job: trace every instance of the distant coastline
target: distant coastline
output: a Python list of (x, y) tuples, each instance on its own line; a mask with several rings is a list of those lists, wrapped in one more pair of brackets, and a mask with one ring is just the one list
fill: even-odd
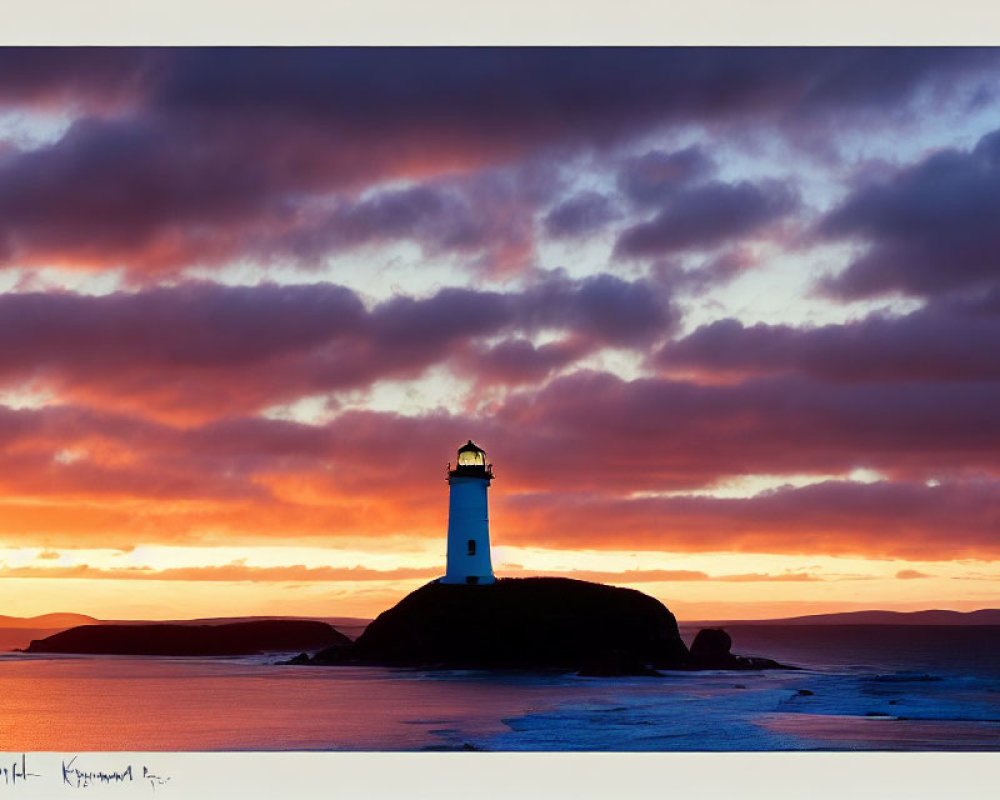
[[(143, 625), (160, 624), (183, 625), (217, 625), (274, 620), (303, 620), (325, 622), (352, 640), (360, 636), (372, 619), (360, 617), (320, 616), (227, 616), (189, 619), (99, 619), (81, 614), (58, 612), (31, 617), (0, 616), (0, 653), (27, 648), (32, 640), (44, 638), (81, 625)], [(869, 610), (762, 619), (738, 619), (734, 618), (690, 620), (679, 619), (678, 624), (683, 633), (692, 634), (699, 628), (713, 627), (788, 626), (878, 625), (933, 626), (1000, 626), (1000, 609), (983, 609), (967, 612), (933, 609), (910, 612)]]
[(981, 626), (1000, 625), (1000, 609), (984, 609), (968, 612), (935, 609), (909, 612), (878, 610), (866, 610), (850, 612), (842, 612), (769, 619), (679, 620), (679, 625), (685, 627), (731, 625), (749, 626), (754, 625), (912, 625), (970, 625)]
[(258, 620), (212, 625), (153, 624), (149, 625), (86, 625), (74, 627), (44, 638), (31, 641), (27, 649), (28, 653), (48, 653), (108, 655), (192, 656), (218, 656), (245, 655), (303, 649), (319, 649), (335, 645), (349, 645), (351, 640), (326, 623), (306, 620)]

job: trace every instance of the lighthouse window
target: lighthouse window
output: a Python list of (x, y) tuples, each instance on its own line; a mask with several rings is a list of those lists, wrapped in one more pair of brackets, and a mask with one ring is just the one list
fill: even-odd
[(485, 466), (485, 453), (477, 450), (475, 451), (463, 451), (458, 453), (458, 466)]
[(468, 542), (468, 555), (473, 557), (476, 553), (476, 543), (474, 539), (470, 539)]

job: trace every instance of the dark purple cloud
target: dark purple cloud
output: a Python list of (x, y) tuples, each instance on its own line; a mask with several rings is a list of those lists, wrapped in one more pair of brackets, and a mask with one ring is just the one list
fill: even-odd
[[(426, 180), (514, 163), (525, 158), (554, 159), (577, 147), (605, 147), (661, 125), (759, 123), (788, 127), (831, 114), (903, 105), (929, 85), (950, 85), (964, 75), (976, 80), (999, 56), (990, 49), (780, 49), (286, 48), (145, 50), (59, 49), (6, 52), (10, 68), (0, 71), (0, 101), (16, 106), (71, 96), (116, 103), (114, 114), (79, 121), (53, 146), (4, 158), (0, 166), (0, 255), (7, 264), (58, 263), (92, 268), (125, 267), (135, 274), (223, 262), (236, 256), (274, 253), (275, 241), (319, 245), (368, 236), (413, 237), (442, 249), (470, 249), (471, 243), (500, 236), (499, 254), (487, 246), (486, 266), (523, 264), (530, 244), (531, 204), (435, 210), (432, 198), (418, 195), (349, 202), (339, 235), (328, 239), (298, 218), (309, 199), (358, 190), (384, 179)], [(746, 190), (734, 186), (715, 199), (723, 205), (723, 221), (714, 226), (694, 212), (693, 220), (674, 210), (624, 239), (623, 252), (682, 247), (689, 222), (697, 243), (747, 231), (775, 212), (772, 195), (739, 198)], [(656, 153), (644, 161), (647, 183), (630, 184), (632, 193), (657, 192)], [(663, 157), (682, 169), (684, 158), (698, 162), (696, 150)], [(709, 201), (712, 188), (701, 188), (687, 202)], [(747, 204), (768, 209), (755, 216)]]
[[(1000, 399), (999, 383), (977, 384), (863, 386), (819, 383), (796, 377), (761, 379), (741, 384), (706, 386), (652, 379), (625, 382), (607, 375), (576, 373), (497, 402), (488, 416), (463, 412), (458, 405), (447, 412), (414, 417), (347, 411), (326, 426), (313, 426), (272, 419), (224, 417), (178, 429), (116, 412), (67, 406), (0, 413), (5, 481), (16, 482), (29, 473), (25, 458), (47, 466), (34, 485), (40, 488), (52, 475), (90, 468), (86, 461), (60, 468), (52, 462), (57, 451), (79, 447), (109, 455), (95, 481), (108, 479), (108, 471), (148, 460), (152, 482), (159, 468), (172, 475), (216, 475), (227, 480), (256, 472), (336, 469), (325, 478), (344, 488), (405, 479), (405, 473), (434, 451), (451, 456), (455, 443), (474, 436), (505, 469), (508, 493), (522, 491), (622, 493), (696, 488), (739, 475), (845, 474), (860, 466), (878, 470), (894, 480), (949, 482), (964, 476), (998, 475), (995, 455), (1000, 444), (1000, 427), (995, 410)], [(244, 380), (239, 386), (252, 395), (256, 384)], [(148, 413), (149, 395), (138, 413)], [(257, 380), (271, 378), (271, 371), (262, 371)], [(419, 492), (419, 486), (409, 485), (405, 492)]]
[[(382, 244), (397, 241), (410, 241), (419, 245), (427, 255), (458, 253), (466, 257), (466, 263), (494, 270), (523, 266), (533, 244), (534, 232), (534, 215), (538, 206), (550, 199), (556, 189), (553, 171), (546, 167), (488, 171), (458, 179), (444, 179), (400, 189), (391, 189), (373, 193), (361, 199), (344, 198), (334, 201), (335, 208), (312, 218), (304, 211), (301, 222), (261, 242), (261, 250), (270, 249), (279, 255), (292, 254), (301, 257), (320, 257), (327, 253), (368, 244)], [(470, 260), (477, 255), (483, 256), (478, 263)]]
[(1000, 215), (1000, 130), (983, 137), (971, 151), (944, 150), (900, 171), (888, 182), (858, 188), (820, 223), (820, 232), (828, 238), (852, 238), (869, 244), (868, 250), (839, 275), (824, 282), (827, 291), (849, 300), (894, 291), (915, 295), (936, 295), (953, 290), (994, 285), (1000, 278), (1000, 228), (995, 224)]
[(694, 117), (703, 119), (801, 109), (846, 111), (853, 107), (871, 108), (904, 101), (926, 82), (945, 83), (959, 73), (979, 71), (996, 62), (997, 54), (989, 49), (955, 48), (917, 49), (891, 48), (429, 48), (239, 49), (175, 50), (151, 96), (151, 106), (177, 113), (274, 114), (370, 130), (403, 124), (416, 135), (449, 128), (465, 135), (496, 139), (601, 137), (646, 122)]
[(210, 137), (201, 142), (173, 135), (172, 130), (143, 121), (84, 119), (74, 124), (59, 141), (48, 147), (16, 154), (0, 163), (0, 259), (8, 265), (45, 258), (111, 266), (156, 267), (158, 261), (215, 261), (220, 249), (230, 249), (229, 236), (268, 214), (279, 214), (279, 195), (274, 194), (274, 177), (263, 163), (246, 162), (239, 148), (230, 148)]
[(622, 213), (616, 209), (610, 198), (597, 192), (589, 191), (576, 194), (550, 210), (544, 218), (545, 231), (554, 238), (576, 237), (592, 234), (602, 229), (610, 222), (620, 217)]
[[(567, 548), (645, 549), (690, 551), (717, 550), (760, 552), (857, 554), (869, 557), (925, 559), (991, 558), (999, 554), (1000, 498), (997, 482), (960, 482), (932, 487), (917, 483), (829, 481), (799, 488), (788, 486), (746, 498), (683, 496), (626, 500), (598, 495), (562, 495), (528, 494), (503, 500), (503, 512), (514, 521), (509, 538), (513, 544), (528, 544), (543, 539), (549, 544)], [(920, 574), (898, 574), (902, 578), (927, 577)]]
[(266, 283), (256, 287), (229, 287), (208, 283), (190, 283), (174, 287), (92, 296), (55, 292), (0, 295), (0, 341), (8, 343), (0, 360), (0, 374), (40, 373), (69, 366), (83, 370), (99, 366), (110, 370), (143, 361), (165, 367), (227, 367), (252, 362), (258, 363), (284, 353), (308, 349), (339, 336), (350, 336), (362, 326), (366, 316), (361, 302), (351, 290), (331, 284), (280, 286)]
[(761, 324), (747, 327), (732, 318), (705, 325), (682, 339), (667, 344), (652, 360), (660, 366), (739, 375), (790, 372), (805, 374), (821, 380), (839, 382), (948, 381), (979, 381), (1000, 379), (1000, 315), (951, 314), (944, 307), (932, 306), (898, 318), (875, 316), (856, 322), (811, 328)]
[(629, 491), (702, 486), (724, 475), (767, 474), (843, 474), (863, 465), (895, 477), (933, 478), (943, 473), (983, 470), (996, 474), (995, 450), (1000, 444), (1000, 419), (994, 410), (1000, 399), (1000, 382), (835, 384), (794, 375), (751, 379), (738, 384), (704, 385), (661, 379), (642, 379), (626, 382), (606, 374), (578, 373), (555, 379), (538, 391), (515, 395), (494, 412), (494, 420), (526, 437), (517, 452), (504, 455), (512, 470), (530, 480), (542, 480), (551, 452), (576, 465), (571, 475), (545, 477), (548, 482), (582, 490)]
[(137, 99), (148, 89), (147, 81), (165, 66), (169, 50), (146, 50), (122, 47), (2, 47), (0, 51), (0, 105), (36, 105), (53, 102), (103, 105)]
[(12, 265), (46, 259), (94, 267), (124, 265), (134, 272), (177, 269), (194, 264), (211, 265), (244, 253), (266, 259), (294, 257), (311, 261), (328, 253), (370, 243), (412, 240), (429, 252), (485, 253), (484, 266), (498, 268), (524, 257), (532, 245), (535, 209), (551, 198), (555, 187), (552, 169), (542, 164), (511, 170), (484, 170), (462, 179), (443, 179), (357, 197), (350, 186), (365, 162), (337, 150), (316, 153), (311, 164), (303, 160), (294, 140), (254, 141), (259, 130), (231, 138), (209, 132), (199, 137), (175, 120), (157, 121), (142, 119), (78, 120), (56, 144), (0, 160), (0, 261)]
[(712, 287), (730, 282), (746, 270), (755, 267), (756, 261), (749, 254), (738, 249), (719, 254), (694, 267), (689, 267), (675, 260), (670, 259), (662, 260), (653, 264), (652, 269), (656, 282), (665, 287), (672, 293), (700, 293)]
[(95, 296), (60, 293), (0, 294), (0, 383), (16, 389), (26, 381), (100, 405), (124, 404), (135, 410), (190, 412), (214, 416), (260, 408), (309, 394), (363, 387), (382, 377), (416, 377), (429, 367), (483, 346), (481, 339), (501, 335), (520, 337), (542, 331), (558, 331), (576, 342), (570, 347), (546, 352), (566, 358), (601, 347), (642, 345), (670, 330), (677, 320), (668, 296), (652, 284), (600, 274), (578, 281), (549, 273), (521, 292), (492, 292), (448, 287), (427, 298), (396, 297), (366, 311), (355, 292), (332, 284), (238, 287), (196, 283)]
[(672, 152), (654, 150), (628, 161), (620, 173), (618, 180), (619, 187), (628, 198), (639, 204), (660, 204), (670, 199), (682, 188), (701, 179), (709, 177), (716, 167), (711, 159), (699, 146), (691, 146), (682, 150)]
[(675, 192), (653, 219), (636, 224), (622, 233), (616, 244), (615, 254), (628, 257), (660, 255), (700, 248), (712, 248), (736, 238), (752, 234), (792, 212), (798, 205), (797, 195), (787, 186), (776, 182), (754, 184), (746, 181), (733, 184), (713, 182)]
[(464, 361), (468, 374), (474, 375), (479, 384), (503, 384), (511, 386), (520, 384), (540, 382), (557, 370), (568, 366), (595, 349), (595, 343), (579, 336), (569, 339), (536, 346), (528, 340), (522, 338), (506, 339), (495, 345), (473, 348)]
[(657, 336), (672, 330), (679, 319), (678, 313), (670, 304), (669, 292), (646, 280), (626, 281), (605, 272), (578, 280), (556, 277), (551, 273), (525, 290), (517, 312), (528, 329), (569, 328), (611, 344), (644, 344)]
[(339, 210), (329, 222), (335, 229), (334, 234), (349, 243), (363, 243), (371, 240), (388, 239), (419, 238), (423, 230), (436, 224), (454, 226), (459, 232), (443, 234), (447, 238), (469, 238), (459, 233), (466, 223), (467, 207), (454, 202), (454, 198), (429, 186), (420, 186), (410, 189), (384, 192)]

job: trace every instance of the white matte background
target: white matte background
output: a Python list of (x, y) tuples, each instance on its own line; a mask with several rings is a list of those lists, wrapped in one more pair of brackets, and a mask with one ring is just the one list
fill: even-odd
[[(820, 4), (801, 0), (705, 0), (701, 2), (506, 0), (489, 4), (467, 0), (366, 0), (359, 2), (308, 0), (145, 1), (127, 0), (3, 0), (0, 10), (0, 44), (193, 45), (487, 45), (876, 45), (995, 45), (1000, 43), (1000, 4), (986, 0), (851, 0)], [(76, 766), (112, 771), (131, 764), (138, 775), (144, 764), (171, 780), (155, 789), (143, 781), (78, 789), (61, 783), (61, 764), (74, 754), (28, 753), (28, 770), (42, 775), (13, 787), (0, 781), (0, 792), (32, 799), (69, 796), (250, 799), (275, 797), (365, 800), (372, 798), (510, 800), (569, 798), (576, 800), (699, 800), (709, 798), (801, 800), (961, 798), (967, 800), (999, 797), (1000, 753), (782, 753), (664, 754), (346, 753), (79, 754)], [(0, 756), (0, 768), (20, 755)]]

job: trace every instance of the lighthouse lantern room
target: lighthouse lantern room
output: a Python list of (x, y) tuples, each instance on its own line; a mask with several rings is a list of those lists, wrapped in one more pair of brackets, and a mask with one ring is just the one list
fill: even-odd
[(487, 493), (488, 488), (494, 476), (492, 466), (487, 464), (485, 452), (470, 440), (459, 449), (456, 466), (448, 468), (447, 477), (450, 488), (446, 574), (439, 582), (451, 584), (489, 584), (495, 582), (491, 563)]

